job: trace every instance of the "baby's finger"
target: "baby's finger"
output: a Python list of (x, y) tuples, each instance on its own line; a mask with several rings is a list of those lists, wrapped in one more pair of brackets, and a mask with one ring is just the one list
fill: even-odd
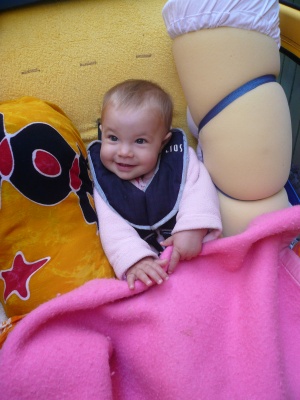
[(159, 260), (155, 260), (156, 264), (165, 272), (165, 276), (163, 277), (167, 277), (168, 276), (165, 271), (166, 271), (166, 266), (167, 266), (169, 261), (167, 260), (169, 259), (157, 259)]
[(164, 270), (158, 265), (148, 271), (148, 274), (153, 281), (160, 285), (162, 284), (164, 280), (168, 280), (169, 278), (169, 277), (165, 270)]
[(166, 259), (158, 259), (154, 261), (161, 266), (165, 266), (168, 262), (168, 259), (164, 258)]
[(129, 289), (133, 290), (135, 287), (135, 282), (136, 278), (134, 274), (133, 273), (129, 273), (126, 278), (127, 280), (127, 282)]
[(173, 239), (171, 235), (170, 237), (169, 237), (161, 242), (160, 243), (161, 245), (165, 247), (170, 246), (173, 244)]
[(180, 259), (180, 255), (177, 249), (175, 248), (173, 248), (170, 261), (167, 272), (168, 272), (168, 274), (174, 273), (173, 272), (178, 263)]
[(135, 287), (135, 281), (138, 280), (139, 280), (148, 286), (151, 286), (153, 282), (151, 280), (145, 272), (141, 270), (138, 270), (134, 273), (128, 273), (127, 276), (127, 281), (129, 289), (134, 289)]
[[(155, 281), (155, 282), (159, 284), (162, 283), (161, 280), (168, 280), (169, 278), (169, 276), (166, 271), (161, 267), (165, 267), (168, 262), (167, 260), (157, 260), (156, 262), (156, 266), (151, 271), (151, 276)], [(159, 277), (159, 281), (157, 280), (157, 276)]]
[(150, 275), (148, 270), (146, 274), (143, 270), (139, 270), (137, 271), (136, 272), (136, 279), (140, 280), (142, 282), (148, 286), (151, 286), (153, 282), (152, 281), (149, 277), (148, 275)]

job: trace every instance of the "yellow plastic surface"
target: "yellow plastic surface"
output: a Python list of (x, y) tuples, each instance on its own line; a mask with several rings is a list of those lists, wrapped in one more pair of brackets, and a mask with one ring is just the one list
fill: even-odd
[(281, 46), (299, 58), (300, 58), (300, 11), (292, 8), (282, 4), (280, 6), (280, 18), (281, 40)]

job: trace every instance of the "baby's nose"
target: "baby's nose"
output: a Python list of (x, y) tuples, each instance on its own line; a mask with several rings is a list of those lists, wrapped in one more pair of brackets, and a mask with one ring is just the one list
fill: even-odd
[(130, 145), (126, 144), (120, 144), (119, 149), (119, 155), (123, 156), (124, 157), (132, 156), (132, 150)]

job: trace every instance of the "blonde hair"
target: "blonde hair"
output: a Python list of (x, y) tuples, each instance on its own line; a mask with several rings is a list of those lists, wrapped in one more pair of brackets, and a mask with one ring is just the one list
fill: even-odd
[(104, 96), (102, 106), (101, 119), (102, 121), (105, 114), (105, 111), (108, 105), (113, 105), (117, 107), (140, 108), (146, 105), (157, 109), (168, 131), (171, 128), (173, 115), (173, 102), (171, 96), (166, 92), (157, 84), (151, 81), (135, 79), (131, 79), (122, 82), (109, 89)]

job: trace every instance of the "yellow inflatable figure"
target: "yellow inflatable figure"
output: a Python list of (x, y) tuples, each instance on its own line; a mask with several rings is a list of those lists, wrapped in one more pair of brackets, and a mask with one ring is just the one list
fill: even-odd
[(290, 206), (284, 186), (288, 178), (291, 160), (292, 140), (290, 114), (286, 97), (282, 88), (276, 81), (280, 66), (279, 50), (280, 42), (279, 19), (279, 5), (277, 0), (241, 0), (191, 1), (169, 0), (163, 8), (163, 16), (169, 34), (173, 39), (173, 52), (178, 74), (188, 103), (191, 131), (194, 125), (199, 126), (199, 135), (204, 161), (218, 190), (225, 237), (243, 231), (252, 219), (261, 214)]

